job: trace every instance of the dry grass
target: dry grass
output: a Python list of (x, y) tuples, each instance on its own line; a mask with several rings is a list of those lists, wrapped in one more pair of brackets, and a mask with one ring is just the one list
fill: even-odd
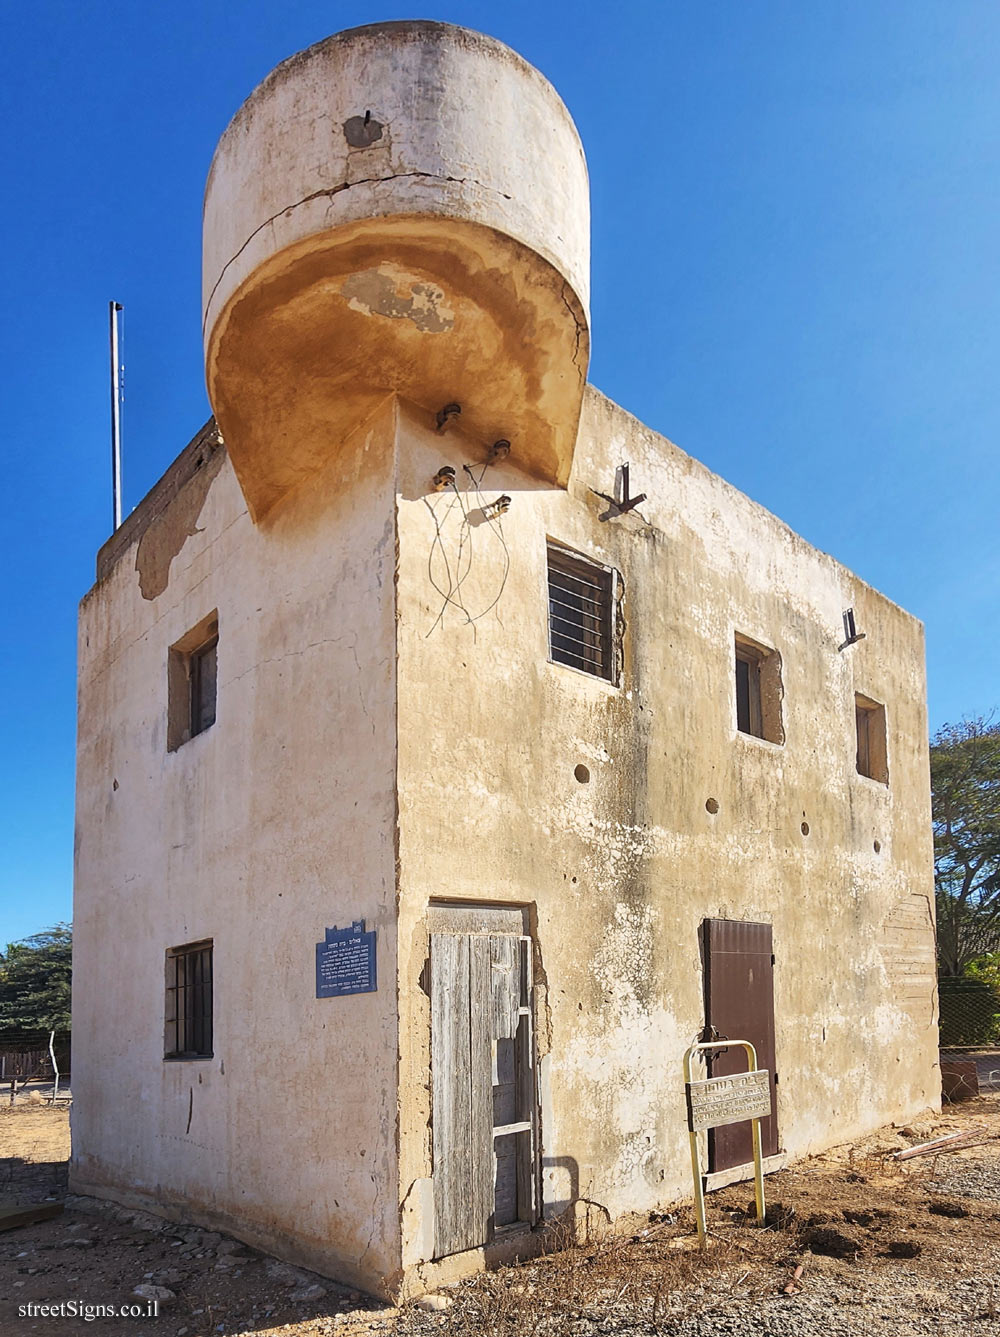
[[(703, 1253), (691, 1247), (693, 1222), (686, 1220), (671, 1225), (645, 1225), (634, 1234), (606, 1228), (584, 1245), (571, 1243), (566, 1232), (554, 1230), (550, 1237), (550, 1251), (536, 1259), (478, 1276), (454, 1289), (446, 1327), (450, 1337), (570, 1337), (585, 1323), (659, 1324), (710, 1311), (714, 1304), (730, 1300), (736, 1291), (743, 1296), (774, 1292), (774, 1257), (788, 1251), (775, 1235), (742, 1221), (715, 1233), (710, 1248)], [(397, 1327), (399, 1336), (427, 1331), (427, 1316), (410, 1308), (400, 1312)]]

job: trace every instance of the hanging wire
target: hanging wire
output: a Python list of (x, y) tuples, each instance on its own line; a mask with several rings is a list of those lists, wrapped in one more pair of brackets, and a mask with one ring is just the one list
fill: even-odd
[[(491, 461), (486, 461), (477, 475), (471, 464), (463, 464), (462, 468), (469, 481), (463, 490), (457, 477), (452, 483), (453, 495), (443, 515), (439, 515), (439, 503), (423, 498), (431, 517), (435, 531), (428, 557), (427, 571), (429, 581), (442, 600), (438, 613), (425, 638), (430, 636), (442, 622), (449, 606), (456, 608), (472, 628), (475, 640), (477, 622), (496, 608), (504, 592), (511, 566), (510, 554), (499, 515), (482, 495), (481, 485)], [(467, 501), (468, 495), (473, 488), (482, 517), (498, 540), (503, 551), (503, 570), (498, 591), (492, 600), (479, 612), (471, 612), (461, 590), (474, 565), (472, 510)], [(461, 523), (454, 563), (448, 559), (445, 531), (450, 514), (457, 503), (461, 514)], [(444, 583), (435, 577), (435, 556), (438, 551), (444, 567)]]
[[(428, 556), (428, 577), (432, 586), (442, 598), (442, 606), (427, 636), (434, 630), (441, 621), (449, 604), (460, 607), (453, 599), (454, 585), (446, 548), (443, 539), (442, 528), (455, 504), (457, 498), (453, 496), (441, 522), (437, 516), (437, 504), (431, 504), (425, 496), (424, 502), (431, 515), (435, 528), (435, 537)], [(435, 580), (433, 566), (435, 548), (439, 549), (444, 564), (447, 589), (443, 589)]]
[[(489, 526), (499, 539), (504, 551), (504, 574), (500, 581), (500, 589), (492, 603), (488, 603), (484, 610), (477, 613), (473, 622), (483, 618), (499, 604), (507, 584), (508, 575), (511, 574), (511, 553), (504, 538), (504, 523), (484, 498), (481, 485), (489, 467), (489, 459), (480, 470), (479, 480), (468, 464), (462, 465), (476, 489), (476, 498)], [(503, 626), (498, 613), (495, 619)]]

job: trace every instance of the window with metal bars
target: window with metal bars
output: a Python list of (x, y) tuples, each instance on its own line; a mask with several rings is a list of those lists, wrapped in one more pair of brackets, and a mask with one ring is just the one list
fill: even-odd
[(166, 958), (165, 1059), (211, 1058), (213, 1054), (213, 943), (204, 941), (167, 950)]
[(548, 548), (549, 648), (552, 660), (613, 682), (615, 678), (615, 659), (613, 637), (614, 573), (549, 542)]

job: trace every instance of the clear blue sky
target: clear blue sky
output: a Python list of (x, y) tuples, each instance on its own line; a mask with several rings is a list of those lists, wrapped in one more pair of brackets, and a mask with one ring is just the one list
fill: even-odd
[(126, 304), (125, 506), (131, 509), (207, 416), (199, 331), (200, 208), (204, 178), (216, 140), (243, 97), (283, 57), (343, 27), (389, 18), (433, 16), (484, 30), (510, 43), (551, 78), (575, 117), (588, 155), (593, 194), (593, 383), (926, 621), (932, 725), (996, 706), (1000, 389), (1000, 5), (994, 0), (690, 0), (642, 4), (506, 0), (361, 8), (329, 0), (39, 0), (19, 6), (7, 0), (0, 41), (2, 341), (3, 543), (2, 767), (0, 771), (0, 943), (71, 916), (76, 604), (92, 582), (95, 551), (109, 533), (107, 300)]

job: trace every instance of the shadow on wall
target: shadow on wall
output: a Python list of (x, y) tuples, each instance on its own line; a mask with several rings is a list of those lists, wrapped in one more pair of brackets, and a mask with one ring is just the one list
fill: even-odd
[(574, 1157), (542, 1157), (542, 1174), (545, 1185), (545, 1198), (544, 1217), (551, 1221), (564, 1220), (568, 1226), (571, 1222), (577, 1237), (584, 1240), (588, 1238), (597, 1224), (606, 1225), (611, 1224), (611, 1213), (605, 1205), (581, 1195), (580, 1190), (579, 1164)]

